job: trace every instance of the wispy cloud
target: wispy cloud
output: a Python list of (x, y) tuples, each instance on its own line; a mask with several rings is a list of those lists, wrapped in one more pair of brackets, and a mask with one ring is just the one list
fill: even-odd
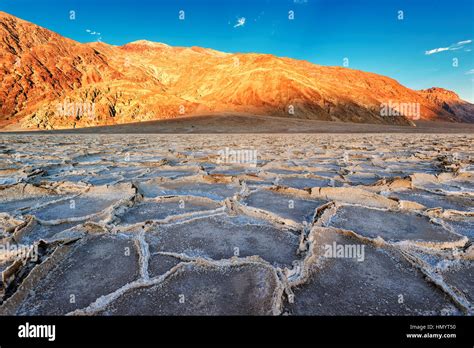
[(244, 26), (246, 22), (246, 18), (244, 17), (240, 18), (239, 19), (238, 17), (237, 22), (234, 26), (234, 28), (241, 27), (239, 26)]
[(445, 51), (447, 51), (450, 49), (446, 47), (442, 48), (444, 47), (440, 48), (438, 48), (426, 51), (425, 50), (425, 55), (429, 55)]
[(101, 41), (102, 37), (101, 38), (101, 33), (99, 32), (94, 31), (90, 29), (86, 29), (87, 34), (88, 33), (92, 36), (96, 37), (97, 41)]
[(87, 30), (85, 31), (91, 35), (95, 35), (99, 36), (102, 34), (99, 32), (93, 31), (89, 29), (85, 29)]
[(467, 71), (466, 74), (467, 75), (469, 75), (474, 74), (474, 69), (471, 69)]
[(433, 49), (426, 51), (425, 50), (425, 55), (430, 55), (438, 53), (445, 51), (450, 51), (462, 49), (465, 45), (472, 43), (472, 40), (463, 40), (465, 41), (460, 41), (451, 45), (447, 47), (442, 47)]

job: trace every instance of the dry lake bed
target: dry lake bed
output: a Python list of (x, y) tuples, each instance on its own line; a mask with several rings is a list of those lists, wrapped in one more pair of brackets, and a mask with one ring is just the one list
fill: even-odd
[(474, 136), (459, 134), (294, 134), (290, 135), (266, 134), (108, 135), (40, 134), (3, 135), (0, 140), (0, 315), (392, 315), (473, 315), (474, 307)]

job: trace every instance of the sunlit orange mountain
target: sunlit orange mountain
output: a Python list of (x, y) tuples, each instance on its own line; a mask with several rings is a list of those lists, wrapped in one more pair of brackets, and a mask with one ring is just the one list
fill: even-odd
[(56, 129), (118, 124), (201, 114), (231, 112), (322, 120), (398, 124), (412, 124), (411, 119), (417, 119), (474, 122), (474, 105), (462, 100), (453, 92), (438, 88), (416, 91), (405, 87), (389, 77), (340, 67), (319, 66), (309, 62), (263, 54), (230, 54), (198, 47), (184, 48), (146, 41), (137, 41), (121, 46), (114, 46), (99, 42), (84, 44), (65, 38), (53, 32), (0, 11), (0, 128)]

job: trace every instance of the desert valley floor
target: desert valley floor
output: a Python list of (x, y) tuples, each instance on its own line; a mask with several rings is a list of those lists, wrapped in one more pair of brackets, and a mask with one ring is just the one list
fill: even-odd
[[(0, 260), (0, 315), (436, 315), (469, 315), (474, 313), (474, 159), (472, 134), (292, 134), (148, 135), (2, 134), (0, 138)], [(256, 154), (256, 162), (236, 161), (232, 154)], [(27, 250), (21, 257), (13, 250)]]

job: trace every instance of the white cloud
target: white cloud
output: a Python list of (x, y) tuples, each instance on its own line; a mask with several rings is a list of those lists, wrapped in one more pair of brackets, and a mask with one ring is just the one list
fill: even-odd
[(426, 51), (425, 50), (425, 55), (429, 55), (434, 54), (445, 51), (449, 51), (458, 50), (464, 47), (464, 45), (472, 43), (472, 40), (463, 40), (465, 41), (460, 41), (451, 45), (447, 47), (442, 47), (433, 49)]
[(474, 74), (474, 69), (470, 69), (470, 70), (466, 72), (466, 75), (469, 75)]
[(246, 22), (246, 18), (244, 17), (240, 18), (238, 18), (237, 22), (234, 26), (234, 28), (241, 27), (239, 26), (244, 26)]
[(86, 32), (93, 36), (97, 36), (100, 37), (101, 35), (101, 33), (99, 32), (94, 31), (90, 29), (86, 29)]
[(425, 51), (425, 55), (429, 55), (445, 51), (447, 51), (450, 49), (446, 47), (444, 48), (438, 48), (427, 51)]

